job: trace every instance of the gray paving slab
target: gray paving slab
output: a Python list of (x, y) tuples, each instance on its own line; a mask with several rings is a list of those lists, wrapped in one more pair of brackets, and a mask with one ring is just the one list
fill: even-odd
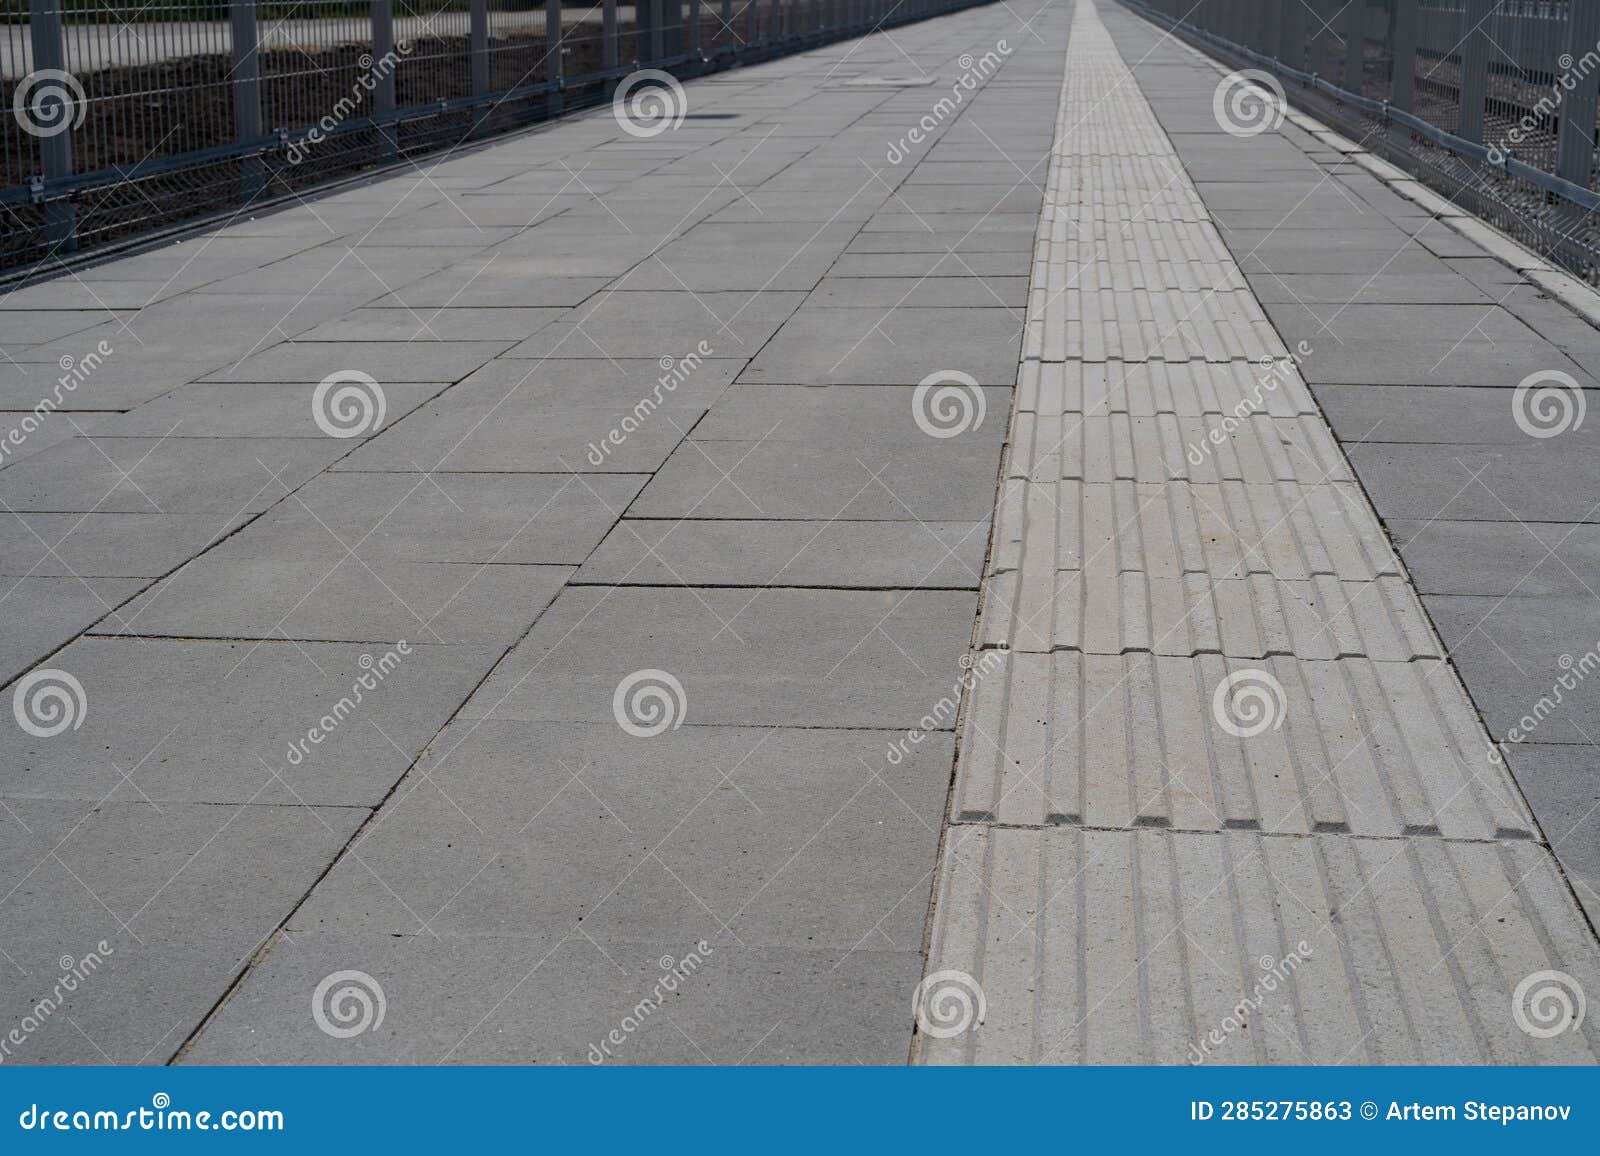
[(206, 376), (206, 380), (249, 382), (304, 382), (313, 384), (340, 370), (359, 370), (383, 382), (421, 382), (458, 381), (512, 346), (512, 339), (489, 341), (442, 341), (414, 342), (364, 341), (317, 341), (283, 342), (252, 354)]
[(275, 525), (252, 532), (249, 527), (146, 591), (127, 607), (110, 633), (184, 637), (392, 642), (405, 639), (444, 644), (507, 643), (519, 637), (558, 593), (572, 567), (422, 562), (356, 555), (335, 540), (313, 541)]
[(50, 341), (92, 328), (115, 320), (116, 314), (108, 309), (55, 310), (37, 309), (31, 310), (11, 308), (8, 299), (0, 299), (0, 346), (9, 349), (21, 345), (32, 345)]
[[(0, 473), (0, 502), (13, 511), (62, 512), (201, 513), (218, 515), (221, 521), (264, 509), (348, 451), (351, 443), (337, 439), (92, 437), (76, 436), (20, 461)], [(194, 479), (204, 477), (206, 485), (196, 488)]]
[[(540, 721), (604, 721), (613, 719), (613, 696), (621, 680), (638, 670), (667, 670), (682, 684), (688, 705), (680, 716), (687, 725), (913, 727), (950, 687), (968, 636), (959, 624), (970, 620), (976, 601), (971, 592), (651, 589), (572, 588), (565, 592), (463, 708), (463, 716)], [(649, 636), (641, 638), (634, 623), (650, 622)]]
[(1428, 335), (1428, 342), (1460, 340), (1464, 350), (1475, 354), (1481, 345), (1524, 344), (1537, 340), (1537, 335), (1511, 312), (1491, 302), (1486, 305), (1447, 305), (1410, 303), (1405, 310), (1382, 304), (1344, 303), (1336, 310), (1318, 310), (1306, 305), (1277, 303), (1265, 305), (1268, 316), (1287, 340), (1329, 344), (1326, 334), (1332, 333), (1339, 344), (1353, 346), (1349, 353), (1359, 362), (1359, 350), (1372, 345), (1400, 341), (1416, 341), (1420, 332)]
[[(539, 393), (496, 383), (470, 393), (450, 393), (418, 410), (410, 419), (397, 422), (384, 437), (354, 452), (338, 464), (338, 470), (393, 472), (443, 470), (458, 471), (572, 473), (576, 471), (639, 474), (657, 470), (703, 414), (705, 409), (682, 398), (649, 412), (645, 421), (634, 415), (641, 398), (654, 396), (654, 385), (647, 379), (625, 404), (601, 406), (554, 402)], [(599, 358), (590, 363), (607, 372), (613, 362)]]
[(244, 518), (224, 520), (205, 514), (29, 514), (9, 512), (0, 517), (0, 571), (12, 576), (155, 577), (165, 574), (241, 525)]
[(1449, 519), (1407, 520), (1390, 521), (1388, 528), (1420, 593), (1427, 594), (1554, 596), (1593, 596), (1600, 565), (1600, 525), (1579, 523), (1462, 521)]
[(414, 309), (387, 307), (358, 309), (337, 320), (327, 322), (299, 335), (308, 341), (390, 341), (403, 342), (492, 340), (522, 340), (566, 315), (566, 308), (468, 308)]
[(1008, 385), (1014, 382), (1022, 322), (1015, 310), (1002, 308), (924, 309), (843, 309), (805, 306), (796, 312), (756, 356), (740, 380), (794, 384), (885, 384), (914, 385), (934, 372), (954, 370), (970, 375), (981, 385)]
[(813, 299), (817, 305), (840, 308), (863, 307), (873, 308), (972, 307), (1002, 307), (1020, 310), (1027, 302), (1027, 278), (1014, 276), (986, 276), (975, 273), (962, 275), (952, 272), (950, 276), (930, 277), (875, 277), (831, 276), (818, 283)]
[(412, 308), (418, 310), (451, 307), (568, 307), (577, 305), (605, 288), (611, 278), (601, 274), (578, 276), (542, 276), (531, 273), (509, 260), (504, 263), (468, 262), (466, 267), (457, 266), (430, 274), (402, 287), (382, 290), (370, 303), (376, 306)]
[(508, 358), (646, 358), (683, 355), (703, 343), (725, 357), (752, 357), (803, 301), (803, 293), (692, 291), (681, 286), (671, 291), (611, 291), (575, 310), (570, 317), (547, 326), (506, 352)]
[[(882, 757), (897, 732), (806, 730), (688, 726), (652, 740), (627, 736), (612, 722), (590, 725), (490, 721), (458, 721), (441, 735), (423, 765), (427, 781), (405, 785), (373, 826), (295, 915), (290, 932), (527, 938), (560, 935), (581, 920), (583, 933), (608, 941), (693, 941), (707, 934), (765, 947), (849, 948), (870, 940), (882, 949), (918, 949), (927, 910), (922, 885), (934, 858), (954, 736), (936, 733), (894, 766)], [(437, 853), (419, 859), (418, 846), (438, 847)]]
[(629, 519), (619, 522), (573, 577), (574, 584), (621, 585), (769, 586), (843, 588), (977, 588), (987, 541), (987, 522), (948, 522), (817, 520), (772, 521), (723, 519)]
[[(194, 382), (177, 387), (110, 419), (87, 414), (76, 421), (86, 435), (139, 436), (174, 438), (322, 438), (327, 435), (318, 422), (319, 412), (326, 421), (330, 411), (315, 404), (318, 382), (277, 382), (253, 383), (231, 382)], [(383, 398), (382, 423), (355, 434), (347, 445), (357, 444), (354, 438), (371, 436), (446, 389), (450, 382), (379, 382)]]
[(1505, 748), (1505, 755), (1551, 843), (1551, 848), (1592, 922), (1600, 911), (1600, 839), (1595, 826), (1600, 809), (1600, 774), (1591, 745), (1569, 746), (1527, 743)]
[(312, 480), (289, 501), (263, 516), (243, 537), (267, 540), (287, 554), (341, 543), (365, 560), (383, 559), (487, 565), (580, 563), (589, 555), (644, 484), (642, 475), (580, 477), (574, 475), (434, 472), (427, 473), (328, 473)]
[(0, 810), (0, 869), (10, 884), (0, 912), (7, 952), (25, 974), (0, 993), (7, 1021), (17, 1025), (56, 986), (63, 958), (82, 961), (94, 952), (102, 962), (13, 1056), (29, 1063), (161, 1063), (170, 1058), (367, 815), (365, 809), (118, 803), (13, 800)]
[(276, 806), (377, 806), (476, 683), (500, 651), (408, 643), (408, 650), (347, 644), (90, 638), (80, 638), (51, 658), (51, 666), (74, 677), (82, 687), (85, 705), (77, 728), (38, 738), (13, 725), (0, 730), (0, 798), (74, 800), (90, 805), (250, 804)]
[[(1591, 594), (1555, 597), (1427, 595), (1424, 602), (1496, 741), (1516, 741), (1515, 729), (1525, 738), (1545, 743), (1591, 744), (1600, 726), (1600, 689), (1583, 677), (1584, 658), (1600, 642), (1600, 605)], [(1568, 674), (1577, 665), (1579, 674)]]
[[(1314, 384), (1312, 390), (1339, 439), (1348, 443), (1382, 443), (1527, 446), (1532, 439), (1514, 416), (1520, 411), (1515, 395), (1515, 385), (1482, 387), (1365, 385), (1347, 384)], [(1574, 445), (1593, 445), (1596, 432), (1586, 423), (1563, 433)], [(1600, 392), (1587, 394), (1600, 400)]]
[(96, 623), (104, 621), (115, 627), (125, 621), (118, 608), (149, 584), (145, 579), (36, 575), (0, 578), (0, 605), (6, 610), (0, 621), (0, 655), (0, 679), (7, 683)]
[[(1410, 247), (1398, 253), (1382, 249), (1350, 249), (1331, 253), (1315, 243), (1315, 234), (1311, 231), (1306, 242), (1275, 237), (1237, 254), (1241, 270), (1248, 276), (1320, 273), (1371, 277), (1381, 274), (1440, 274), (1447, 268), (1439, 258), (1419, 248)], [(1258, 217), (1253, 219), (1262, 228), (1271, 229), (1275, 221)], [(1245, 223), (1236, 217), (1232, 227), (1243, 228)]]
[[(15, 360), (0, 367), (0, 408), (31, 411), (45, 399), (53, 401), (57, 392), (62, 394), (61, 411), (127, 409), (164, 394), (179, 384), (215, 368), (226, 356), (209, 353), (175, 357), (163, 352), (147, 354), (125, 348), (123, 353), (107, 359), (108, 364), (80, 379), (75, 387), (62, 385), (61, 356), (71, 357), (73, 366), (97, 350), (97, 345), (83, 340), (83, 334), (64, 339), (70, 348), (58, 351), (44, 344), (15, 352), (15, 358), (40, 357), (38, 362)], [(113, 337), (113, 354), (118, 349)]]
[[(1457, 333), (1438, 337), (1367, 340), (1340, 345), (1310, 337), (1315, 349), (1301, 365), (1309, 383), (1337, 383), (1409, 385), (1461, 385), (1514, 387), (1533, 372), (1558, 371), (1588, 383), (1595, 383), (1594, 375), (1545, 340), (1500, 340), (1480, 339)], [(1314, 332), (1314, 322), (1305, 331)]]
[[(819, 442), (829, 440), (879, 447), (885, 444), (906, 444), (914, 448), (927, 448), (933, 439), (925, 427), (933, 420), (924, 407), (920, 424), (917, 386), (825, 386), (734, 384), (719, 397), (693, 431), (695, 441)], [(1004, 435), (997, 415), (1005, 414), (1012, 398), (1010, 389), (982, 387), (983, 419), (954, 437), (972, 436), (987, 442)], [(977, 422), (977, 396), (970, 394), (973, 418)]]
[(628, 511), (638, 517), (826, 520), (836, 518), (900, 521), (906, 519), (972, 521), (988, 517), (1002, 434), (997, 425), (992, 434), (980, 429), (941, 441), (924, 436), (920, 445), (900, 437), (870, 446), (846, 441), (820, 446), (804, 440), (688, 441), (675, 449)]
[[(305, 950), (274, 952), (221, 1012), (184, 1060), (193, 1063), (587, 1063), (614, 1030), (625, 1040), (597, 1062), (618, 1064), (857, 1063), (891, 1064), (904, 1062), (908, 1015), (905, 993), (916, 987), (921, 952), (740, 947), (732, 941), (708, 941), (710, 952), (699, 952), (698, 942), (612, 943), (580, 937), (486, 942), (476, 938), (304, 935), (294, 941)], [(306, 999), (325, 975), (354, 966), (382, 983), (390, 1010), (383, 1025), (352, 1040), (336, 1041), (315, 1026)], [(661, 981), (664, 960), (681, 970), (691, 951), (699, 956), (667, 1006), (624, 1035), (622, 1024)]]
[(1582, 445), (1561, 446), (1560, 439), (1540, 441), (1530, 439), (1522, 445), (1495, 446), (1446, 444), (1352, 444), (1346, 450), (1378, 509), (1388, 518), (1506, 521), (1582, 521), (1593, 518), (1600, 499), (1600, 477), (1595, 476), (1592, 454)]

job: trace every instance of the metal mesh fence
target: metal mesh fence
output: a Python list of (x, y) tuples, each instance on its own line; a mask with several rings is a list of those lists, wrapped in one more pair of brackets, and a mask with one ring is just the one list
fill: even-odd
[(628, 72), (652, 67), (685, 77), (947, 12), (988, 0), (568, 0), (295, 0), (0, 0), (0, 122), (0, 268), (17, 269), (277, 197), (604, 101)]
[(1270, 0), (1122, 0), (1232, 62), (1268, 70), (1287, 83), (1289, 93), (1376, 151), (1591, 281), (1600, 283), (1600, 156), (1596, 95), (1600, 93), (1600, 0)]

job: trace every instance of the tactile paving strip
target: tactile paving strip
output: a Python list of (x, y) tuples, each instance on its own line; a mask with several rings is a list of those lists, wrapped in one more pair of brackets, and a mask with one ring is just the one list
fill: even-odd
[(1034, 265), (1027, 332), (984, 592), (979, 648), (961, 719), (957, 773), (935, 905), (928, 982), (960, 973), (983, 993), (984, 1015), (964, 1031), (919, 1034), (916, 1055), (927, 1063), (1461, 1063), (1593, 1062), (1600, 1051), (1594, 1024), (1543, 1039), (1518, 1026), (1512, 996), (1526, 977), (1553, 971), (1600, 991), (1600, 948), (1434, 636), (1413, 590), (1304, 382), (1235, 265), (1090, 0), (1078, 0)]

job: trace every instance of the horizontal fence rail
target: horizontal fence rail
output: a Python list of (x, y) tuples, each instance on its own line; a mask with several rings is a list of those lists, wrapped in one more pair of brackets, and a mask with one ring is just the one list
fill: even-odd
[(766, 59), (983, 3), (987, 0), (544, 0), (0, 0), (6, 34), (0, 41), (0, 97), (4, 102), (0, 196), (0, 267), (22, 274), (44, 262), (228, 211), (251, 207), (387, 164), (512, 130), (608, 99), (629, 73), (652, 68), (683, 77)]
[(1600, 101), (1600, 0), (1229, 0), (1122, 0), (1123, 4), (1234, 62), (1258, 68), (1298, 87), (1299, 96), (1349, 131), (1367, 148), (1383, 154), (1590, 280), (1600, 284)]

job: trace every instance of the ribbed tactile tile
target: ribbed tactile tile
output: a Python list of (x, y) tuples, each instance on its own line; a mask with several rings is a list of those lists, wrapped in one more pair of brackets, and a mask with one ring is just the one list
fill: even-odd
[(1149, 483), (1176, 480), (1210, 483), (1227, 480), (1264, 484), (1285, 480), (1315, 485), (1354, 479), (1325, 422), (1319, 416), (1275, 417), (1260, 412), (1224, 423), (1218, 415), (1187, 416), (1163, 413), (1146, 416), (1118, 413), (1068, 413), (1057, 415), (1018, 413), (1014, 419), (1009, 476), (1043, 482), (1058, 478), (1104, 483), (1121, 480)]
[(1166, 412), (1191, 417), (1203, 414), (1238, 415), (1260, 412), (1278, 418), (1319, 412), (1292, 358), (1263, 358), (1254, 362), (1235, 361), (1219, 364), (1193, 361), (1105, 362), (1057, 362), (1025, 361), (1020, 368), (1016, 409), (1020, 412), (1041, 414), (1122, 412), (1144, 417)]
[(1427, 835), (1464, 839), (1529, 838), (1535, 831), (1519, 797), (1491, 755), (1479, 725), (1448, 668), (1437, 661), (1386, 663), (1360, 659), (1314, 662), (1279, 657), (1253, 663), (1211, 655), (1196, 657), (1011, 653), (985, 664), (974, 682), (964, 722), (952, 818), (958, 821), (1032, 825), (1078, 824), (1110, 828), (1157, 826), (1188, 830), (1252, 829), (1275, 833), (1344, 832), (1376, 836)]
[(1355, 583), (1400, 574), (1399, 563), (1358, 488), (1352, 485), (1307, 486), (1300, 483), (1084, 483), (1073, 479), (1034, 483), (1008, 478), (999, 498), (990, 574), (1030, 565), (1111, 574), (1134, 569), (1161, 578), (1203, 573), (1219, 579), (1264, 573), (1290, 582), (1324, 574)]
[(1093, 256), (1089, 245), (1067, 245), (1068, 263), (1082, 271), (1076, 283), (1052, 293), (1039, 288), (1031, 294), (1025, 355), (1053, 363), (1075, 358), (1088, 362), (1202, 359), (1211, 362), (1288, 356), (1286, 346), (1260, 312), (1248, 290), (1189, 292), (1176, 289), (1124, 289), (1095, 286), (1097, 266), (1077, 263)]
[(984, 1017), (956, 1036), (921, 1036), (920, 1057), (930, 1063), (1502, 1064), (1594, 1063), (1600, 1054), (1600, 1027), (1591, 1016), (1577, 1029), (1540, 1039), (1518, 1027), (1512, 995), (1524, 977), (1557, 970), (1589, 992), (1600, 990), (1600, 952), (1572, 911), (1571, 898), (1546, 850), (1530, 842), (1487, 843), (1317, 835), (1278, 837), (1243, 831), (1196, 833), (956, 826), (948, 832), (930, 967), (963, 971), (984, 991)]
[(1071, 649), (1096, 654), (1151, 653), (1178, 656), (1212, 653), (1248, 659), (1290, 654), (1309, 661), (1361, 656), (1389, 663), (1441, 656), (1418, 600), (1403, 578), (1382, 578), (1368, 582), (1341, 582), (1328, 575), (1295, 582), (1259, 575), (1217, 581), (1202, 574), (1158, 578), (1134, 571), (1112, 574), (1072, 571), (1032, 575), (1026, 567), (994, 574), (988, 582), (979, 637), (982, 646), (1032, 652)]

